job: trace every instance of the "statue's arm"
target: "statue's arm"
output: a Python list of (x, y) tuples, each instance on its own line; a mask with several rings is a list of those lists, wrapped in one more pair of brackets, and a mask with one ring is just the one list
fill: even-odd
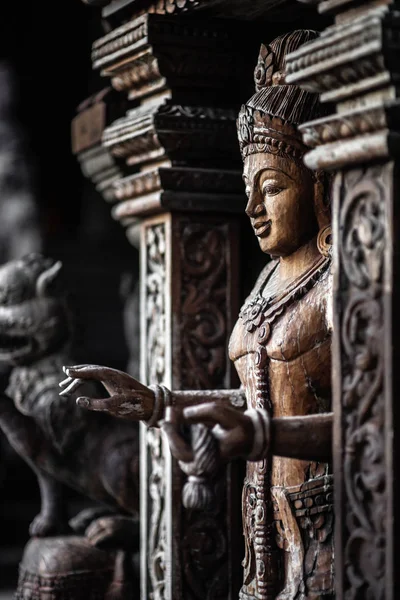
[[(274, 455), (305, 460), (312, 460), (325, 462), (330, 460), (332, 455), (332, 439), (333, 413), (327, 413), (304, 416), (279, 417), (269, 419), (265, 410), (265, 417), (269, 423), (270, 435), (270, 450)], [(232, 424), (242, 418), (237, 411), (244, 412), (247, 406), (245, 394), (243, 388), (238, 389), (207, 391), (171, 391), (172, 406), (182, 409), (184, 415), (188, 415), (187, 407), (193, 407), (190, 414), (195, 415), (200, 413), (196, 410), (196, 406), (204, 405), (208, 411), (212, 403), (222, 411), (231, 408), (236, 409), (233, 417)], [(207, 424), (207, 416), (200, 417), (202, 423), (213, 426), (217, 424), (212, 418)]]
[(243, 388), (236, 388), (238, 389), (216, 390), (201, 390), (179, 391), (172, 391), (171, 394), (172, 405), (178, 408), (184, 408), (190, 406), (194, 406), (203, 403), (215, 402), (222, 405), (228, 405), (240, 410), (244, 410), (246, 406), (246, 396)]
[(102, 383), (110, 396), (105, 399), (78, 397), (77, 404), (90, 410), (105, 412), (120, 418), (137, 421), (142, 420), (150, 426), (157, 426), (161, 421), (170, 441), (171, 449), (178, 459), (185, 461), (191, 456), (187, 446), (180, 438), (179, 426), (184, 421), (188, 423), (201, 423), (211, 428), (214, 436), (218, 439), (222, 458), (229, 460), (240, 456), (248, 460), (260, 460), (270, 453), (283, 456), (307, 460), (326, 461), (330, 459), (332, 443), (332, 414), (270, 418), (266, 410), (260, 409), (247, 410), (244, 389), (220, 390), (170, 391), (162, 386), (145, 386), (127, 374), (117, 370), (95, 365), (82, 365), (64, 368), (68, 378), (60, 385), (64, 388), (62, 395), (68, 395), (75, 391), (87, 380), (96, 380)]
[(157, 426), (159, 421), (164, 420), (166, 408), (170, 406), (180, 413), (186, 407), (204, 403), (215, 403), (219, 405), (228, 405), (239, 410), (244, 410), (246, 406), (244, 389), (220, 390), (170, 391), (162, 385), (146, 386), (126, 373), (107, 367), (96, 365), (80, 365), (71, 367), (63, 367), (67, 378), (59, 384), (62, 389), (60, 395), (67, 397), (78, 391), (87, 380), (100, 382), (108, 393), (108, 397), (102, 398), (93, 398), (86, 396), (78, 396), (76, 401), (78, 405), (89, 410), (104, 412), (123, 419), (146, 422), (150, 426)]
[[(226, 403), (208, 402), (184, 408), (182, 412), (183, 422), (190, 424), (202, 424), (211, 428), (212, 435), (218, 440), (221, 459), (230, 460), (241, 457), (249, 461), (260, 461), (272, 454), (290, 458), (326, 462), (330, 460), (332, 452), (332, 436), (333, 414), (329, 413), (305, 416), (296, 416), (271, 418), (265, 409), (238, 410)], [(171, 451), (178, 460), (189, 463), (194, 458), (191, 449), (180, 434), (179, 423), (174, 416), (161, 424), (169, 439)]]
[(275, 418), (271, 419), (271, 450), (274, 455), (305, 460), (328, 462), (332, 459), (332, 445), (333, 413), (320, 414), (305, 416)]

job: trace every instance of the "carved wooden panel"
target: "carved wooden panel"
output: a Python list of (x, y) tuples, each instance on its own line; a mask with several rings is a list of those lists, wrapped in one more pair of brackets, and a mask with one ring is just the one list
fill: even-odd
[(340, 473), (340, 485), (337, 491), (337, 505), (343, 518), (339, 520), (337, 541), (341, 557), (338, 587), (344, 599), (385, 598), (386, 574), (388, 543), (391, 538), (391, 524), (389, 516), (390, 489), (386, 477), (386, 469), (391, 463), (390, 447), (385, 447), (385, 435), (392, 428), (391, 411), (384, 406), (391, 395), (390, 384), (384, 373), (390, 368), (391, 358), (387, 342), (388, 331), (385, 327), (391, 320), (391, 309), (385, 297), (385, 289), (390, 289), (392, 273), (390, 256), (391, 238), (391, 199), (393, 188), (393, 162), (345, 171), (338, 176), (336, 187), (335, 236), (340, 241), (336, 248), (335, 307), (335, 326), (338, 331), (335, 356), (336, 400), (336, 443), (341, 449), (341, 455), (335, 466)]
[[(227, 341), (237, 309), (237, 226), (234, 218), (227, 218), (168, 214), (145, 221), (142, 226), (142, 379), (150, 383), (163, 383), (175, 389), (217, 389), (231, 386), (231, 370), (226, 350)], [(181, 495), (184, 482), (182, 473), (176, 462), (172, 460), (169, 449), (159, 430), (147, 430), (143, 426), (142, 431), (142, 461), (142, 549), (142, 598), (200, 600), (204, 598), (236, 598), (240, 575), (240, 513), (233, 516), (227, 505), (238, 490), (231, 469), (222, 475), (217, 487), (218, 502), (215, 509), (207, 512), (185, 510), (182, 506)], [(237, 518), (235, 525), (230, 520)]]
[(336, 518), (335, 550), (336, 592), (338, 600), (391, 599), (396, 597), (397, 576), (394, 567), (396, 532), (396, 444), (397, 334), (396, 317), (398, 254), (398, 174), (395, 160), (398, 156), (399, 142), (398, 57), (400, 42), (400, 17), (397, 10), (384, 4), (355, 3), (350, 0), (327, 0), (319, 4), (320, 12), (336, 12), (336, 24), (324, 31), (319, 40), (290, 55), (288, 61), (288, 82), (298, 82), (307, 89), (321, 92), (322, 101), (336, 102), (336, 114), (302, 126), (304, 138), (314, 149), (304, 158), (309, 167), (336, 170), (333, 199), (334, 281), (334, 340), (333, 349), (335, 506)]
[[(148, 551), (141, 553), (141, 597), (156, 600), (172, 597), (172, 592), (166, 581), (168, 567), (165, 562), (170, 558), (166, 552), (168, 546), (167, 515), (171, 510), (170, 502), (171, 498), (170, 489), (166, 489), (170, 482), (171, 458), (159, 429), (149, 429), (141, 424), (141, 546)], [(141, 379), (147, 383), (163, 383), (171, 386), (171, 362), (168, 355), (169, 345), (167, 341), (170, 337), (167, 277), (170, 268), (166, 237), (170, 235), (169, 224), (165, 219), (157, 219), (142, 230), (142, 257), (141, 291), (142, 295), (141, 310)]]

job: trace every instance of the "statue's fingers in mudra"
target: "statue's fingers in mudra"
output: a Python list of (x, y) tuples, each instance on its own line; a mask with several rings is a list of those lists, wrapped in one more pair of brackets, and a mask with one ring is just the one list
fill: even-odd
[(191, 463), (194, 459), (194, 453), (192, 447), (186, 440), (182, 434), (181, 427), (181, 421), (182, 413), (178, 416), (177, 411), (172, 408), (168, 408), (165, 413), (165, 419), (160, 422), (160, 427), (167, 437), (171, 453), (175, 459), (184, 463)]
[[(251, 418), (229, 405), (225, 406), (215, 402), (207, 402), (195, 406), (184, 408), (183, 415), (185, 422), (191, 424), (204, 424), (212, 429), (212, 434), (219, 441), (220, 458), (225, 459), (250, 455), (254, 437), (254, 430)], [(168, 438), (172, 454), (179, 460), (186, 462), (192, 461), (192, 454), (190, 448), (180, 434), (175, 423), (166, 420), (161, 426)]]
[(100, 382), (111, 396), (104, 398), (91, 398), (83, 396), (77, 398), (77, 404), (83, 408), (95, 411), (102, 411), (117, 417), (135, 420), (147, 420), (153, 415), (154, 401), (154, 392), (126, 373), (107, 367), (96, 365), (85, 364), (62, 368), (68, 377), (59, 384), (62, 389), (60, 395), (66, 397), (77, 390), (85, 381), (90, 380)]

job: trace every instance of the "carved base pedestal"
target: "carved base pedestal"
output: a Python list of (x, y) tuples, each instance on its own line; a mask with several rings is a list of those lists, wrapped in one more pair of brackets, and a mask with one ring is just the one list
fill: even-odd
[(91, 545), (84, 537), (74, 536), (64, 536), (49, 538), (32, 538), (26, 546), (20, 568), (18, 586), (14, 600), (133, 600), (135, 593), (135, 580), (132, 567), (132, 557), (124, 552), (112, 552), (101, 550)]

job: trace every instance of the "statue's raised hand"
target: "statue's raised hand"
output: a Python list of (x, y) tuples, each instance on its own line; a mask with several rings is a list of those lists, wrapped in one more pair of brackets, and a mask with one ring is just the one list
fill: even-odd
[(76, 401), (78, 405), (89, 410), (105, 412), (116, 417), (135, 421), (142, 420), (146, 421), (152, 418), (155, 400), (154, 393), (149, 387), (145, 386), (126, 373), (104, 366), (84, 364), (62, 368), (68, 377), (58, 385), (63, 389), (60, 395), (66, 397), (77, 391), (87, 380), (96, 381), (102, 384), (110, 396), (105, 398), (90, 398), (86, 396), (79, 396)]

